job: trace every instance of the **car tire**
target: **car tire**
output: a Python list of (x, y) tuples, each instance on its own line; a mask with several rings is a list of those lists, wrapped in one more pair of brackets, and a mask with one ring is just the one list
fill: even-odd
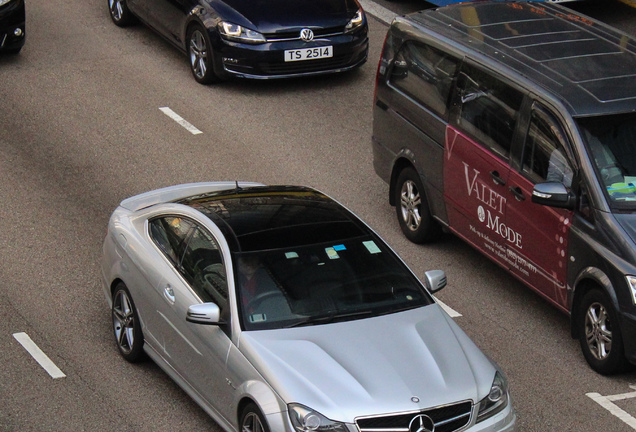
[(621, 331), (619, 325), (618, 316), (607, 294), (598, 289), (593, 289), (585, 294), (580, 304), (577, 327), (578, 335), (583, 355), (590, 366), (597, 372), (604, 375), (614, 374), (625, 370), (627, 363), (624, 353), (624, 349)]
[(214, 54), (210, 40), (206, 30), (201, 25), (194, 25), (188, 31), (186, 40), (187, 44), (186, 48), (188, 53), (190, 66), (192, 74), (195, 80), (202, 84), (210, 84), (218, 81), (219, 79), (216, 75), (214, 68)]
[(268, 432), (270, 430), (264, 417), (257, 405), (253, 403), (249, 403), (242, 411), (240, 419), (240, 430), (243, 432)]
[(442, 232), (440, 225), (433, 218), (429, 208), (428, 203), (420, 177), (411, 166), (402, 170), (398, 176), (394, 191), (395, 195), (394, 199), (397, 217), (402, 231), (409, 240), (415, 243), (423, 243), (432, 241), (439, 237)]
[(127, 288), (124, 283), (119, 283), (114, 290), (112, 306), (113, 329), (118, 348), (123, 358), (132, 363), (138, 362), (144, 358), (144, 352), (143, 350), (144, 340), (138, 315), (135, 305)]
[(112, 20), (117, 26), (121, 27), (125, 27), (134, 24), (137, 20), (135, 16), (131, 13), (127, 5), (126, 0), (108, 0), (109, 11)]

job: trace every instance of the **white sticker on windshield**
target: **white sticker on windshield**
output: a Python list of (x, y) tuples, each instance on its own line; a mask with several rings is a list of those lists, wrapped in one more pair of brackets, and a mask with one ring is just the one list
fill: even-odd
[(325, 249), (326, 252), (328, 257), (331, 259), (338, 259), (339, 257), (338, 253), (334, 247), (329, 247)]
[(286, 252), (285, 255), (287, 259), (292, 259), (297, 258), (300, 256), (295, 252)]
[(371, 241), (364, 241), (363, 244), (371, 254), (374, 254), (382, 252), (372, 239)]

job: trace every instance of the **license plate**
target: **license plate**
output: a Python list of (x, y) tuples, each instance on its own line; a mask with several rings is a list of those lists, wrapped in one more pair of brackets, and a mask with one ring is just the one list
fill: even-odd
[(287, 50), (284, 52), (285, 58), (285, 62), (297, 61), (310, 60), (324, 58), (329, 58), (333, 56), (333, 46), (322, 46), (324, 47), (319, 47), (303, 49), (291, 50)]

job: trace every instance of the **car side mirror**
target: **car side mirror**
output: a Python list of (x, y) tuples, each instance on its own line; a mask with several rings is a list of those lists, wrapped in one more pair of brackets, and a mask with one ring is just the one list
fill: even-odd
[(447, 278), (445, 272), (442, 270), (432, 270), (425, 273), (426, 282), (426, 286), (430, 293), (434, 293), (439, 291), (447, 285)]
[(222, 324), (220, 317), (220, 307), (214, 303), (208, 302), (199, 304), (192, 305), (188, 308), (186, 316), (186, 321), (197, 324), (212, 325), (217, 325)]
[(569, 209), (574, 209), (576, 202), (576, 196), (565, 187), (562, 183), (554, 182), (549, 182), (547, 183), (542, 183), (535, 185), (532, 194), (532, 202), (551, 207)]

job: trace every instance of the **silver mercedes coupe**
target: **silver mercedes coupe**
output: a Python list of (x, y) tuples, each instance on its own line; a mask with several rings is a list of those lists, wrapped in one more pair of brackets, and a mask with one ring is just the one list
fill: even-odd
[(114, 335), (121, 355), (132, 363), (149, 356), (225, 430), (248, 432), (391, 432), (514, 431), (516, 418), (505, 377), (496, 364), (487, 358), (430, 295), (447, 285), (444, 271), (427, 271), (424, 285), (375, 232), (342, 205), (314, 189), (292, 186), (266, 186), (254, 183), (214, 182), (178, 185), (145, 193), (124, 200), (111, 216), (103, 248), (102, 268), (105, 296), (111, 308)]

